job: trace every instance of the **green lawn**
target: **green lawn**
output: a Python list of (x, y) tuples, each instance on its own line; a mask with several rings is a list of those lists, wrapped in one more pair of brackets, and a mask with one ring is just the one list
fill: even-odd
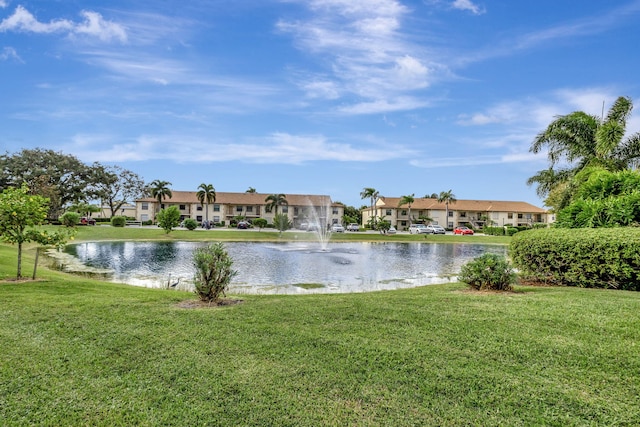
[[(305, 296), (241, 296), (243, 303), (216, 308), (180, 309), (178, 302), (196, 298), (188, 293), (147, 289), (99, 282), (41, 269), (40, 282), (0, 282), (0, 418), (2, 425), (220, 425), (287, 426), (544, 425), (640, 425), (640, 294), (620, 291), (518, 287), (515, 293), (472, 293), (459, 284), (430, 286), (403, 291)], [(15, 247), (0, 245), (0, 277), (9, 277), (15, 273)], [(24, 271), (29, 271), (34, 258), (27, 252)], [(82, 229), (79, 239), (99, 230)], [(141, 229), (138, 238), (148, 238)]]

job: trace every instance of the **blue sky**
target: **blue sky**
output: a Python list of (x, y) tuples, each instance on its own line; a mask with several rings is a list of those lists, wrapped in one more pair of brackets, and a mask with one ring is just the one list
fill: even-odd
[[(40, 147), (75, 155), (86, 163), (118, 164), (139, 174), (148, 182), (158, 178), (171, 182), (174, 190), (196, 190), (200, 183), (212, 183), (218, 191), (245, 192), (250, 186), (263, 193), (330, 194), (334, 200), (358, 207), (369, 202), (358, 196), (364, 187), (373, 187), (385, 196), (424, 195), (451, 189), (458, 199), (519, 200), (544, 205), (525, 180), (547, 165), (545, 154), (534, 156), (528, 151), (534, 136), (558, 115), (580, 110), (599, 115), (619, 96), (630, 96), (640, 108), (640, 57), (637, 44), (640, 39), (640, 0), (539, 0), (532, 2), (461, 0), (232, 0), (148, 1), (0, 0), (0, 144), (3, 152)], [(636, 113), (628, 124), (628, 132), (640, 131), (640, 114)]]

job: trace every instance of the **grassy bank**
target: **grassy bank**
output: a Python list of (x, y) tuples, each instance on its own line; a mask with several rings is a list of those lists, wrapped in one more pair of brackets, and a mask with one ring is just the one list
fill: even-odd
[[(315, 233), (290, 230), (281, 234), (271, 228), (260, 231), (254, 229), (248, 230), (222, 229), (207, 230), (199, 229), (191, 231), (184, 229), (177, 229), (168, 234), (158, 227), (130, 227), (120, 228), (108, 226), (92, 226), (90, 227), (78, 227), (78, 233), (75, 239), (80, 241), (93, 240), (196, 240), (239, 241), (312, 241), (318, 238)], [(358, 233), (332, 233), (331, 241), (339, 242), (344, 241), (385, 241), (408, 242), (463, 242), (470, 243), (508, 244), (511, 238), (504, 236), (486, 236), (482, 235), (468, 236), (440, 235), (413, 235), (407, 234), (385, 235), (374, 233), (356, 232)]]
[[(0, 282), (0, 338), (0, 417), (3, 425), (272, 425), (284, 426), (316, 425), (559, 425), (639, 425), (640, 293), (562, 288), (519, 288), (511, 294), (470, 293), (461, 285), (432, 286), (401, 291), (340, 295), (287, 296), (243, 296), (243, 303), (217, 308), (184, 309), (177, 303), (194, 297), (190, 294), (103, 283), (43, 270), (40, 282)], [(14, 248), (0, 245), (0, 271), (5, 278), (15, 262)]]

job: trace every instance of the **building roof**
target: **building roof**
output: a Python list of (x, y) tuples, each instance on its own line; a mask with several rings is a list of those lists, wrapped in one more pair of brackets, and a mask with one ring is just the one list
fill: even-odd
[[(216, 191), (216, 204), (239, 205), (266, 205), (265, 199), (271, 194), (261, 193), (243, 193), (221, 192)], [(330, 196), (324, 195), (312, 195), (284, 194), (289, 206), (334, 206), (341, 205), (332, 202)], [(187, 204), (200, 203), (197, 197), (197, 191), (172, 191), (172, 197), (163, 200), (163, 203), (174, 204), (182, 203)], [(139, 202), (147, 202), (154, 203), (158, 201), (152, 196), (136, 200)]]
[[(476, 212), (497, 212), (548, 213), (545, 209), (540, 208), (526, 202), (516, 201), (499, 201), (477, 200), (463, 200), (459, 199), (453, 203), (449, 203), (449, 210)], [(446, 210), (446, 205), (437, 201), (437, 199), (429, 198), (415, 198), (414, 202), (411, 207), (412, 210)], [(398, 197), (380, 197), (376, 204), (380, 208), (397, 208), (402, 198)], [(400, 208), (409, 208), (406, 204)]]

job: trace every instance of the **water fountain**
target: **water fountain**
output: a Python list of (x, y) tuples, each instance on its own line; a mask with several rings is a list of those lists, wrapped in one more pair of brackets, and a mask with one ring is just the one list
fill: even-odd
[(331, 236), (331, 228), (332, 222), (330, 216), (331, 209), (330, 200), (325, 201), (324, 205), (316, 206), (312, 204), (311, 200), (307, 199), (308, 203), (307, 209), (305, 211), (308, 217), (311, 221), (308, 226), (307, 231), (314, 233), (319, 244), (319, 252), (328, 252), (329, 250), (328, 246)]

